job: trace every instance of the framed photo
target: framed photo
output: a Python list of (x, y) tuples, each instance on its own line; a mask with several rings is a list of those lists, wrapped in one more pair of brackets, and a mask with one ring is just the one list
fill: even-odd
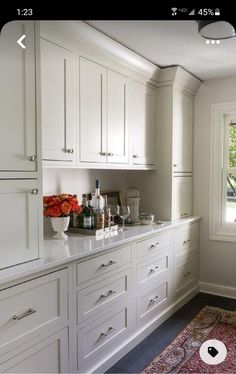
[(123, 193), (121, 191), (118, 191), (114, 192), (101, 192), (101, 195), (107, 195), (108, 206), (109, 205), (124, 205), (125, 203)]

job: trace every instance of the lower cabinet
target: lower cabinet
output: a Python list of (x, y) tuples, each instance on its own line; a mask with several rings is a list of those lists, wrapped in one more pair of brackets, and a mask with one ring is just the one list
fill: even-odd
[(18, 284), (3, 288), (0, 292), (0, 373), (85, 373), (104, 372), (132, 348), (154, 330), (180, 306), (198, 292), (198, 235), (199, 225), (197, 221), (178, 223), (175, 227), (166, 228), (159, 232), (155, 232), (123, 246), (118, 246), (102, 254), (72, 262), (64, 268), (41, 274), (37, 277), (23, 280)]
[(44, 339), (33, 345), (30, 344), (25, 350), (11, 358), (2, 364), (0, 362), (0, 372), (3, 373), (61, 373), (69, 373), (68, 356), (68, 329), (64, 327), (64, 329)]

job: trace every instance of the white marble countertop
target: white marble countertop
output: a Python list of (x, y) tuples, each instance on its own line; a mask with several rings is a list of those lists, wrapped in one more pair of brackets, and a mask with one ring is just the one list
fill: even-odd
[(165, 230), (174, 228), (181, 225), (199, 220), (201, 217), (191, 217), (171, 222), (172, 221), (166, 221), (161, 225), (146, 225), (128, 226), (126, 231), (116, 233), (116, 235), (101, 238), (97, 238), (94, 236), (88, 236), (71, 233), (68, 233), (68, 240), (57, 240), (52, 238), (52, 236), (45, 237), (44, 244), (44, 257), (39, 259), (0, 270), (0, 285), (9, 282), (43, 271), (49, 270), (54, 267), (66, 265), (67, 263), (87, 257), (113, 248), (117, 246), (124, 245), (136, 240), (142, 239), (149, 235), (161, 232)]

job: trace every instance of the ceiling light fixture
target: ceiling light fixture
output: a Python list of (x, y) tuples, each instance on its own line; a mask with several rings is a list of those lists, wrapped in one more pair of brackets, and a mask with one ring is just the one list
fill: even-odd
[(197, 21), (198, 23), (198, 31), (200, 35), (204, 38), (208, 40), (214, 40), (218, 45), (217, 41), (223, 40), (224, 39), (228, 39), (236, 36), (236, 32), (234, 27), (228, 22), (224, 21)]

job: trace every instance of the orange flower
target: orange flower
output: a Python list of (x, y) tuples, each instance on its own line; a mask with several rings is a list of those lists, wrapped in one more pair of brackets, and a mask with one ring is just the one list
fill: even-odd
[(78, 199), (74, 196), (70, 194), (66, 194), (65, 193), (58, 195), (44, 196), (43, 199), (44, 212), (44, 216), (49, 217), (54, 217), (67, 216), (72, 212), (80, 213), (81, 212), (81, 208), (79, 204)]

